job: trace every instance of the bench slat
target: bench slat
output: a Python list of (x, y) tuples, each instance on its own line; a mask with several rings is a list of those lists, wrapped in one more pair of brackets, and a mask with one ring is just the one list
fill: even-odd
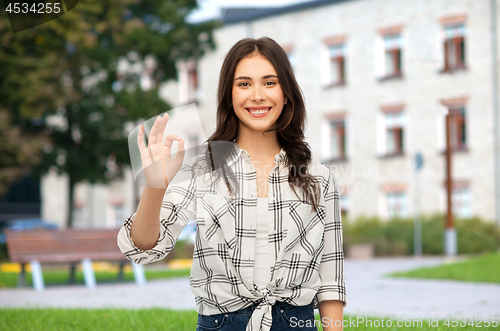
[(93, 260), (127, 260), (117, 246), (117, 237), (119, 229), (107, 230), (81, 230), (69, 229), (63, 230), (47, 229), (45, 230), (23, 231), (6, 231), (7, 245), (10, 260), (13, 262), (28, 262), (32, 260), (38, 260), (42, 262), (76, 262), (84, 258), (89, 258)]

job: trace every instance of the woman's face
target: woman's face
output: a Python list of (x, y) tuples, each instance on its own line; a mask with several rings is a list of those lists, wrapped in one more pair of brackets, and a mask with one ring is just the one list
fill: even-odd
[(232, 97), (232, 102), (235, 113), (239, 120), (240, 129), (247, 129), (260, 132), (273, 128), (283, 109), (285, 103), (283, 91), (278, 80), (277, 74), (272, 64), (266, 59), (257, 53), (249, 57), (243, 58), (238, 64), (236, 68), (233, 80)]

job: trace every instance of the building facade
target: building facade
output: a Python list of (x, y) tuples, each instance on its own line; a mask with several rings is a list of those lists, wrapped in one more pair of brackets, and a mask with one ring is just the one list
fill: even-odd
[[(226, 53), (241, 38), (267, 36), (277, 41), (287, 52), (305, 99), (308, 118), (306, 136), (314, 155), (334, 171), (341, 188), (341, 206), (344, 217), (373, 216), (389, 219), (395, 216), (413, 216), (418, 201), (421, 213), (446, 212), (445, 133), (445, 114), (450, 113), (451, 130), (453, 194), (454, 214), (461, 217), (479, 216), (491, 221), (495, 219), (493, 108), (494, 90), (492, 61), (490, 0), (423, 0), (410, 2), (394, 0), (319, 0), (278, 8), (226, 9), (222, 17), (223, 25), (214, 32), (217, 49), (198, 59), (178, 63), (179, 81), (165, 84), (162, 89), (162, 96), (177, 108), (195, 101), (205, 134), (189, 138), (195, 143), (208, 138), (215, 128), (216, 94), (219, 72)], [(125, 182), (101, 189), (110, 193), (97, 199), (107, 203), (99, 209), (109, 225), (118, 223), (135, 210), (140, 189), (135, 188), (131, 174)], [(414, 159), (417, 152), (423, 156), (423, 167), (416, 175)], [(78, 195), (84, 202), (86, 193), (83, 187)], [(86, 207), (82, 206), (82, 216)]]
[[(224, 24), (215, 33), (217, 49), (196, 62), (196, 88), (186, 79), (179, 80), (182, 91), (193, 90), (191, 97), (181, 94), (180, 99), (196, 100), (199, 111), (206, 117), (206, 133), (215, 129), (216, 91), (219, 72), (225, 55), (232, 45), (242, 38), (268, 36), (277, 41), (288, 54), (298, 82), (304, 93), (308, 117), (306, 136), (314, 155), (334, 170), (341, 187), (341, 202), (344, 215), (354, 218), (363, 215), (388, 219), (394, 216), (412, 216), (418, 200), (421, 213), (446, 212), (445, 115), (450, 114), (450, 142), (452, 147), (453, 209), (456, 216), (463, 217), (477, 216), (493, 221), (495, 216), (494, 185), (493, 87), (492, 78), (491, 13), (489, 0), (425, 0), (409, 2), (394, 0), (320, 0), (278, 8), (226, 9), (222, 19)], [(416, 175), (414, 159), (417, 152), (423, 156), (423, 167)], [(181, 75), (188, 76), (187, 70), (181, 71)]]

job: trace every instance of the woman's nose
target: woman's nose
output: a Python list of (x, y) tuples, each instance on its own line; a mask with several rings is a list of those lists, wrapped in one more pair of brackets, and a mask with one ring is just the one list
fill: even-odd
[(264, 99), (264, 95), (260, 87), (259, 86), (255, 86), (253, 89), (252, 94), (251, 96), (253, 101), (260, 101)]

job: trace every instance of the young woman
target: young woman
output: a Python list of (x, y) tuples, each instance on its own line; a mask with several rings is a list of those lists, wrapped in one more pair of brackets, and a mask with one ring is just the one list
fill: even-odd
[[(162, 168), (160, 177), (145, 173), (147, 182), (137, 211), (127, 219), (118, 236), (119, 247), (128, 258), (139, 264), (151, 263), (163, 258), (169, 253), (189, 219), (196, 214), (197, 232), (190, 281), (199, 314), (197, 330), (318, 330), (314, 318), (314, 308), (318, 308), (324, 330), (341, 330), (346, 297), (343, 268), (343, 242), (338, 190), (332, 171), (325, 165), (314, 159), (304, 137), (306, 114), (302, 95), (285, 52), (273, 39), (264, 37), (257, 39), (247, 38), (239, 41), (228, 52), (221, 68), (219, 81), (216, 132), (209, 138), (206, 153), (195, 164), (205, 164), (205, 172), (196, 174), (191, 166), (188, 179), (175, 184), (170, 180), (183, 171), (184, 140), (177, 135), (168, 135), (162, 145), (163, 132), (168, 121), (168, 115), (157, 118), (149, 136), (149, 148), (144, 145), (142, 126), (139, 132), (138, 141), (144, 168)], [(170, 148), (174, 140), (179, 141), (179, 151), (175, 159), (170, 157)]]

